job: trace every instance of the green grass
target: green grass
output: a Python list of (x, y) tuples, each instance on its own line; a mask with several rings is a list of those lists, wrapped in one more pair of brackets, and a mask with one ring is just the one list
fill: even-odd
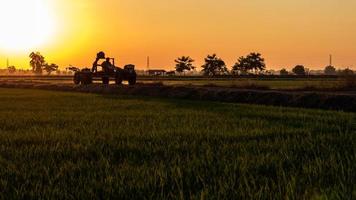
[(12, 89), (0, 89), (0, 199), (174, 199), (327, 199), (349, 199), (356, 198), (356, 114), (337, 112), (221, 103), (120, 96), (104, 96), (92, 94), (84, 94)]

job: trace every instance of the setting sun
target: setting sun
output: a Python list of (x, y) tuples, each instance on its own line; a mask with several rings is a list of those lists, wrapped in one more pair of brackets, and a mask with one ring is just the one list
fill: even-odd
[(50, 40), (54, 33), (56, 24), (55, 25), (54, 19), (50, 11), (49, 1), (41, 0), (13, 0), (9, 1), (5, 0), (1, 0), (0, 15), (0, 22), (1, 26), (0, 37), (0, 49), (5, 51), (22, 52), (29, 51), (29, 49), (37, 47), (44, 44)]
[(356, 32), (356, 15), (353, 9), (356, 5), (356, 1), (287, 0), (244, 0), (199, 0), (195, 1), (181, 0), (159, 0), (153, 1), (143, 0), (10, 0), (0, 0), (0, 67), (5, 66), (8, 58), (12, 65), (25, 69), (29, 68), (28, 54), (33, 51), (38, 51), (57, 64), (63, 69), (70, 65), (81, 67), (91, 66), (93, 57), (98, 51), (104, 51), (117, 59), (117, 63), (121, 65), (128, 63), (136, 64), (139, 69), (146, 69), (148, 55), (150, 59), (150, 64), (156, 68), (170, 69), (174, 68), (174, 59), (183, 55), (188, 55), (196, 60), (198, 68), (203, 64), (203, 58), (208, 54), (217, 53), (231, 68), (239, 57), (255, 51), (261, 53), (266, 59), (266, 64), (270, 69), (291, 68), (300, 63), (311, 69), (320, 69), (329, 63), (329, 54), (333, 54), (333, 61), (341, 68), (349, 67), (354, 69), (356, 65), (355, 57), (356, 41), (354, 36)]
[(356, 0), (0, 0), (0, 199), (227, 199), (356, 199)]

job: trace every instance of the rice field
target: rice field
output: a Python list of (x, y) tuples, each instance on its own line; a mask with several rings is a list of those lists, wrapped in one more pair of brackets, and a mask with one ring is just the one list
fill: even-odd
[(0, 199), (356, 199), (356, 114), (332, 111), (276, 107), (241, 104), (126, 96), (89, 94), (17, 89), (0, 89)]

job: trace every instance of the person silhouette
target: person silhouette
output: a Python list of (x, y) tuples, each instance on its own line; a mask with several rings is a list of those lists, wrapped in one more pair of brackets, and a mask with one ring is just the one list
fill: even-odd
[(105, 54), (102, 50), (101, 52), (97, 53), (97, 56), (93, 64), (92, 68), (92, 72), (97, 72), (97, 66), (102, 66), (98, 64), (98, 62), (100, 59), (104, 59), (105, 58)]
[(109, 72), (112, 68), (112, 63), (110, 62), (110, 58), (106, 58), (106, 59), (101, 65), (103, 72)]

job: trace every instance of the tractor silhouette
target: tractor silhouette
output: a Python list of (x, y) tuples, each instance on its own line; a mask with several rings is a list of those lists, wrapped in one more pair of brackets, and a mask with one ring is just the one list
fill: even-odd
[[(128, 81), (129, 85), (133, 85), (136, 84), (136, 78), (137, 76), (135, 70), (135, 66), (131, 64), (125, 65), (123, 69), (115, 66), (115, 59), (106, 57), (104, 52), (99, 52), (97, 55), (96, 60), (94, 61), (92, 69), (87, 68), (80, 70), (76, 70), (74, 76), (74, 84), (80, 84), (85, 85), (92, 84), (94, 78), (96, 79), (100, 78), (103, 84), (109, 84), (110, 79), (114, 79), (116, 84), (119, 85), (124, 81)], [(101, 65), (97, 63), (104, 58), (105, 60)], [(99, 65), (103, 69), (99, 72), (98, 70)]]

